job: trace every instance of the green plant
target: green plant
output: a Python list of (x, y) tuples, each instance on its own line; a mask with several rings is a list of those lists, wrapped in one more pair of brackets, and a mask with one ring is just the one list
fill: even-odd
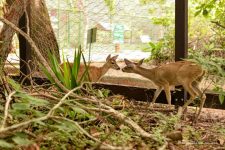
[(151, 56), (147, 59), (147, 61), (150, 60), (158, 60), (163, 61), (168, 59), (168, 56), (164, 54), (167, 54), (162, 50), (164, 50), (163, 47), (163, 42), (161, 41), (155, 43), (151, 42), (147, 43), (149, 44), (149, 46), (146, 50), (145, 48), (145, 51), (149, 51), (151, 52)]
[(159, 120), (158, 127), (162, 129), (163, 132), (166, 132), (174, 130), (174, 126), (178, 123), (179, 119), (179, 117), (175, 115), (172, 115), (168, 117), (168, 116), (163, 114), (159, 112), (158, 112), (154, 114), (155, 118), (157, 118)]
[(219, 94), (219, 100), (222, 106), (223, 102), (224, 104), (225, 98), (225, 92), (223, 88), (217, 85), (218, 86), (215, 86), (213, 90)]
[[(79, 47), (77, 51), (75, 48), (75, 50), (74, 60), (71, 66), (67, 58), (67, 60), (66, 61), (63, 55), (63, 64), (61, 68), (60, 65), (55, 56), (51, 54), (49, 54), (49, 58), (51, 63), (50, 66), (52, 69), (52, 70), (58, 79), (66, 88), (71, 89), (72, 89), (80, 85), (84, 81), (89, 81), (88, 68), (88, 66), (86, 62), (83, 54), (81, 50), (81, 47)], [(85, 66), (85, 70), (79, 79), (78, 76), (80, 67), (81, 59), (82, 57)], [(50, 81), (54, 84), (54, 81), (49, 73), (45, 68), (46, 67), (41, 66), (42, 69), (45, 74)]]
[(203, 144), (203, 141), (201, 136), (202, 134), (201, 130), (197, 130), (191, 126), (187, 125), (184, 129), (183, 134), (184, 141), (188, 141), (192, 143)]
[(189, 60), (194, 61), (202, 65), (204, 69), (208, 71), (207, 72), (211, 77), (212, 78), (208, 78), (212, 81), (212, 85), (214, 86), (213, 91), (217, 92), (219, 95), (219, 99), (221, 104), (223, 104), (225, 99), (225, 91), (222, 87), (224, 86), (225, 82), (225, 71), (223, 67), (225, 66), (225, 62), (224, 58), (217, 57), (210, 55), (212, 56), (206, 56), (202, 57), (202, 53), (197, 51), (192, 51), (190, 50)]
[[(210, 26), (211, 29), (210, 29), (213, 36), (212, 40), (214, 44), (223, 49), (224, 49), (225, 45), (224, 38), (225, 40), (225, 29), (224, 12), (224, 8), (225, 0), (205, 0), (201, 1), (198, 0), (194, 1), (195, 6), (196, 4), (195, 11), (195, 17), (203, 16), (208, 22), (207, 25)], [(207, 30), (208, 32), (210, 31), (208, 30)]]
[(156, 112), (154, 115), (154, 116), (158, 121), (157, 126), (152, 129), (153, 133), (156, 138), (158, 143), (161, 145), (166, 141), (165, 136), (162, 134), (166, 134), (168, 132), (173, 131), (175, 126), (178, 122), (179, 121), (179, 117), (175, 115), (173, 115), (169, 116), (169, 117), (159, 112)]
[(106, 89), (102, 89), (104, 88), (101, 89), (97, 89), (96, 93), (97, 97), (102, 98), (107, 98), (109, 96), (110, 90)]
[[(8, 95), (7, 102), (10, 102), (11, 107), (4, 105), (0, 100), (0, 118), (0, 130), (1, 134), (0, 141), (0, 149), (22, 149), (37, 143), (38, 139), (42, 140), (40, 144), (36, 145), (42, 149), (73, 149), (78, 148), (82, 149), (88, 145), (94, 145), (94, 143), (85, 138), (85, 137), (81, 132), (79, 125), (74, 121), (79, 121), (92, 119), (93, 116), (81, 108), (73, 105), (74, 101), (66, 99), (66, 101), (62, 101), (57, 104), (49, 100), (35, 97), (31, 96), (30, 93), (26, 93), (22, 86), (13, 80), (8, 77), (7, 82), (14, 91)], [(9, 113), (2, 113), (6, 111)], [(3, 131), (7, 129), (7, 132)]]

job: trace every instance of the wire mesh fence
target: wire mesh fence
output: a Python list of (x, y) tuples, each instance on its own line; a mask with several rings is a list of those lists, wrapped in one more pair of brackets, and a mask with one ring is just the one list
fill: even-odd
[[(121, 59), (126, 56), (132, 58), (137, 59), (149, 57), (150, 53), (142, 51), (147, 47), (149, 41), (156, 41), (160, 39), (164, 36), (168, 29), (161, 25), (158, 25), (152, 21), (154, 17), (167, 14), (167, 12), (160, 8), (158, 4), (157, 5), (153, 3), (143, 5), (140, 0), (63, 0), (46, 0), (46, 3), (51, 22), (59, 47), (61, 56), (63, 51), (71, 60), (73, 57), (74, 49), (81, 44), (87, 59), (89, 51), (91, 51), (91, 61), (104, 61), (106, 55), (114, 53), (120, 53)], [(36, 28), (32, 30), (37, 32), (37, 34), (34, 38), (41, 39), (46, 44), (52, 45), (50, 37), (40, 37), (38, 33), (47, 32), (49, 31), (38, 30), (45, 25), (46, 19), (40, 15), (37, 23), (36, 21)], [(91, 45), (88, 42), (88, 29), (97, 28), (96, 42)], [(18, 56), (18, 50), (19, 46), (17, 37), (15, 35), (14, 52), (16, 51)], [(174, 1), (168, 1), (168, 4), (164, 7), (171, 7), (171, 9), (174, 13)], [(149, 13), (151, 9), (155, 9), (155, 13)], [(28, 17), (36, 17), (32, 15)], [(174, 18), (170, 18), (172, 22)]]
[[(95, 58), (101, 55), (106, 55), (110, 53), (120, 53), (127, 52), (126, 54), (134, 52), (140, 51), (146, 47), (146, 43), (150, 41), (155, 41), (159, 39), (163, 36), (165, 30), (162, 26), (158, 25), (154, 25), (150, 20), (149, 13), (149, 8), (154, 6), (148, 5), (142, 5), (139, 0), (133, 0), (129, 1), (125, 0), (117, 0), (111, 1), (110, 7), (106, 0), (85, 0), (69, 1), (59, 0), (55, 1), (51, 0), (46, 0), (53, 27), (61, 50), (72, 55), (72, 49), (81, 44), (86, 53), (88, 53), (90, 46), (88, 43), (88, 30), (92, 28), (97, 28), (96, 42), (91, 45), (91, 54), (94, 61), (102, 58)], [(134, 55), (138, 55), (135, 52)]]

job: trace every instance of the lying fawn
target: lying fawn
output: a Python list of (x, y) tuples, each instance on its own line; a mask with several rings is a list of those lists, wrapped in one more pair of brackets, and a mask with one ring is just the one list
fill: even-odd
[(157, 87), (153, 97), (152, 104), (154, 104), (157, 98), (163, 89), (165, 90), (166, 96), (167, 101), (169, 105), (171, 105), (171, 101), (170, 86), (175, 86), (182, 85), (186, 91), (190, 94), (190, 99), (184, 104), (183, 109), (187, 107), (190, 103), (192, 103), (194, 99), (198, 96), (201, 98), (200, 107), (198, 114), (196, 118), (198, 118), (199, 115), (204, 104), (206, 97), (204, 93), (200, 90), (199, 85), (200, 82), (205, 72), (201, 67), (201, 66), (196, 64), (196, 63), (188, 61), (180, 61), (173, 63), (167, 64), (151, 69), (147, 69), (140, 66), (143, 62), (144, 58), (137, 63), (132, 62), (126, 59), (124, 59), (126, 66), (121, 70), (124, 72), (131, 73), (135, 73), (140, 75), (151, 80), (153, 82), (154, 82)]
[[(95, 82), (99, 81), (104, 74), (106, 74), (107, 71), (111, 68), (116, 70), (120, 70), (120, 68), (116, 62), (116, 60), (118, 57), (118, 55), (111, 57), (111, 55), (108, 55), (106, 59), (106, 61), (103, 66), (99, 67), (94, 66), (90, 65), (88, 68), (88, 72), (90, 79), (91, 82)], [(86, 69), (86, 66), (84, 64), (80, 64), (80, 67), (78, 75), (78, 79), (80, 79), (80, 78), (83, 74)], [(61, 64), (61, 67), (63, 67), (63, 64)], [(71, 66), (74, 64), (70, 63)]]

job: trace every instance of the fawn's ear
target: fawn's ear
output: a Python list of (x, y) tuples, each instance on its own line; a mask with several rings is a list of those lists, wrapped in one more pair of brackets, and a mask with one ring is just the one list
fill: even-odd
[(138, 66), (142, 65), (142, 64), (144, 60), (145, 59), (141, 59), (137, 64)]
[(115, 55), (117, 56), (114, 56), (110, 59), (116, 60), (117, 59), (119, 55)]
[(106, 59), (107, 62), (111, 57), (111, 54), (109, 54)]
[(133, 64), (132, 62), (125, 58), (124, 61), (127, 66)]

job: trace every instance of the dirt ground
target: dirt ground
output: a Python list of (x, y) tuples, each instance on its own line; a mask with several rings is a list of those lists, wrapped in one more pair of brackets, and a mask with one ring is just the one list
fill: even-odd
[[(193, 121), (195, 113), (195, 107), (188, 107), (186, 119), (180, 121), (173, 129), (172, 134), (174, 139), (169, 142), (166, 149), (173, 150), (225, 150), (225, 110), (219, 110), (204, 108), (203, 109), (197, 123), (193, 124)], [(153, 117), (158, 115), (159, 112), (170, 118), (172, 114), (176, 114), (176, 111), (174, 110), (174, 106), (169, 107), (168, 105), (159, 104), (155, 104), (153, 108), (149, 108), (147, 103), (143, 102), (133, 102), (133, 108), (132, 106), (128, 109), (134, 113), (132, 114), (139, 114), (141, 121), (139, 121), (139, 125), (147, 131), (151, 133), (154, 132), (155, 128), (162, 126), (162, 124), (167, 124), (167, 130), (169, 127), (169, 125), (172, 119), (167, 119), (161, 116), (157, 118)], [(180, 134), (181, 137), (177, 136)], [(166, 132), (168, 131), (163, 131)]]

